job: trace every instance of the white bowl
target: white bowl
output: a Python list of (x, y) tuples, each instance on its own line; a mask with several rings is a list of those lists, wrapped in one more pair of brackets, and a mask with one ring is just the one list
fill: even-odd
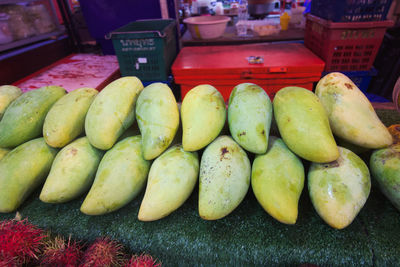
[(196, 17), (191, 17), (184, 19), (183, 23), (186, 23), (193, 39), (212, 39), (220, 37), (224, 32), (226, 28), (228, 22), (230, 18), (226, 16), (198, 16)]

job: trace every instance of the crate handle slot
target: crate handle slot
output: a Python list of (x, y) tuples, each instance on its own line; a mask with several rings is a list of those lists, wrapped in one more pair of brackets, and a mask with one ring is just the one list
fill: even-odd
[(253, 77), (251, 70), (247, 70), (249, 71), (245, 71), (241, 73), (241, 79), (252, 79)]
[(157, 33), (160, 38), (163, 38), (167, 35), (164, 33), (159, 32), (161, 31), (140, 31), (138, 32), (116, 32), (110, 33), (106, 35), (105, 34), (105, 39), (109, 40), (110, 39), (112, 38), (112, 35), (124, 34), (139, 33)]
[(287, 72), (287, 68), (285, 67), (270, 67), (269, 70), (270, 73), (285, 73)]

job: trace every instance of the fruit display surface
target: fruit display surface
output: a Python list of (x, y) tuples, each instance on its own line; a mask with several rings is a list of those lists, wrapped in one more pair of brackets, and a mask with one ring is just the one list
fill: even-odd
[[(330, 81), (320, 82), (316, 94), (301, 87), (285, 87), (278, 92), (272, 104), (267, 101), (259, 106), (266, 111), (255, 122), (239, 130), (232, 130), (233, 124), (254, 100), (253, 93), (262, 90), (253, 84), (240, 84), (248, 91), (240, 96), (234, 95), (226, 108), (222, 97), (215, 87), (206, 84), (195, 87), (182, 102), (180, 113), (182, 126), (168, 122), (170, 112), (180, 110), (173, 97), (163, 109), (152, 108), (150, 114), (142, 104), (163, 105), (164, 97), (156, 99), (158, 88), (170, 92), (169, 88), (161, 84), (153, 84), (145, 88), (137, 77), (123, 77), (111, 83), (97, 95), (88, 109), (84, 127), (87, 135), (85, 147), (70, 143), (61, 163), (54, 159), (58, 150), (36, 131), (29, 134), (31, 141), (16, 140), (4, 126), (0, 138), (11, 149), (0, 161), (0, 219), (9, 219), (15, 216), (29, 219), (33, 223), (54, 233), (83, 240), (92, 241), (100, 236), (107, 236), (122, 243), (131, 251), (145, 251), (157, 257), (167, 266), (184, 265), (248, 266), (295, 265), (306, 263), (321, 265), (391, 265), (399, 262), (400, 236), (399, 213), (388, 199), (392, 200), (370, 175), (369, 157), (379, 149), (392, 149), (395, 145), (387, 127), (400, 122), (400, 114), (395, 111), (375, 111), (364, 95), (360, 95), (356, 86), (338, 73), (332, 73)], [(42, 185), (48, 173), (65, 172), (68, 158), (77, 161), (82, 156), (80, 150), (88, 152), (97, 150), (100, 159), (93, 163), (97, 172), (77, 178), (73, 170), (62, 179), (86, 179), (94, 182), (88, 194), (83, 194), (90, 188), (78, 186), (66, 203), (57, 197), (44, 204)], [(376, 118), (366, 129), (343, 126), (350, 134), (340, 134), (334, 123), (353, 117), (352, 105), (358, 108), (360, 121), (367, 123), (373, 114)], [(146, 156), (145, 136), (141, 134), (153, 123), (161, 132), (150, 138), (150, 143), (163, 145)], [(7, 108), (4, 116), (9, 121), (20, 122), (22, 117), (18, 112), (11, 113), (28, 95), (42, 92), (38, 90), (24, 94)], [(262, 138), (261, 143), (271, 141), (267, 150), (249, 152), (248, 148), (261, 142), (249, 137), (248, 145), (241, 147), (244, 137), (256, 135)], [(380, 129), (374, 144), (366, 144), (362, 139), (369, 129)], [(34, 123), (35, 129), (43, 128), (47, 111)], [(354, 148), (337, 146), (334, 133)], [(281, 137), (281, 150), (276, 151), (272, 143), (274, 136)], [(262, 162), (252, 168), (251, 163), (263, 158), (272, 166), (267, 170)], [(380, 173), (387, 173), (388, 163), (375, 166)], [(293, 160), (280, 167), (272, 161), (282, 162), (289, 156)], [(276, 197), (262, 198), (275, 186)], [(54, 108), (71, 94), (66, 94), (55, 101)], [(239, 143), (229, 136), (229, 131), (235, 131)], [(330, 111), (345, 109), (349, 110), (342, 115)], [(147, 190), (151, 188), (153, 197), (146, 199)], [(179, 148), (171, 152), (167, 147), (171, 144)], [(49, 152), (45, 155), (38, 154), (39, 148)], [(165, 184), (156, 186), (160, 179), (166, 179)], [(148, 211), (140, 211), (146, 201)], [(361, 148), (356, 154), (346, 149), (357, 149)], [(248, 102), (246, 106), (239, 105), (239, 101)], [(388, 179), (399, 179), (390, 173)], [(254, 110), (250, 120), (260, 111)], [(83, 130), (83, 120), (78, 123)], [(41, 146), (31, 146), (32, 142)], [(29, 110), (35, 112), (33, 105)]]
[[(306, 191), (303, 192), (299, 205), (299, 215), (295, 226), (280, 223), (267, 214), (259, 204), (250, 190), (243, 202), (228, 216), (221, 220), (207, 221), (200, 218), (197, 211), (197, 189), (183, 206), (165, 218), (152, 222), (140, 222), (137, 218), (142, 195), (123, 208), (113, 213), (100, 216), (87, 216), (79, 211), (83, 198), (60, 205), (42, 203), (35, 194), (21, 206), (20, 213), (34, 224), (58, 234), (88, 241), (93, 241), (99, 236), (108, 236), (124, 244), (127, 249), (134, 251), (145, 251), (160, 259), (164, 266), (200, 266), (217, 264), (221, 266), (249, 266), (298, 265), (304, 263), (310, 263), (322, 266), (330, 265), (335, 266), (371, 266), (378, 265), (395, 266), (400, 260), (399, 250), (400, 246), (400, 214), (379, 191), (378, 188), (373, 188), (366, 204), (352, 224), (340, 231), (330, 227), (320, 218), (313, 208)], [(0, 214), (0, 219), (14, 218), (15, 214)]]

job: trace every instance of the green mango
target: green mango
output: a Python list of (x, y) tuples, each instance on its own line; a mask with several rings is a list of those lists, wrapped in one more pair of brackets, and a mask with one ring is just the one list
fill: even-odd
[(157, 157), (168, 148), (174, 138), (179, 125), (179, 110), (174, 96), (170, 88), (165, 83), (153, 83), (143, 89), (138, 98), (136, 105), (136, 117), (142, 137), (142, 142), (144, 157), (147, 161)]
[(251, 168), (249, 160), (245, 151), (229, 136), (220, 136), (207, 146), (203, 153), (200, 164), (199, 185), (199, 202), (198, 207), (200, 217), (206, 220), (216, 220), (224, 217), (231, 213), (241, 202), (244, 198), (248, 190), (250, 183)]
[(313, 162), (324, 163), (336, 160), (339, 156), (339, 152), (330, 128), (329, 121), (325, 111), (317, 96), (310, 91), (300, 87), (286, 87), (278, 91), (273, 101), (274, 115), (282, 138), (288, 147), (299, 156), (305, 159)]
[(9, 105), (4, 114), (3, 118), (0, 122), (0, 147), (7, 148), (12, 148), (42, 135), (43, 126), (46, 115), (54, 103), (60, 98), (66, 94), (66, 92), (62, 87), (56, 86), (47, 86), (24, 93)]
[(1, 120), (7, 107), (17, 98), (22, 94), (22, 93), (21, 89), (15, 86), (9, 85), (2, 85), (4, 86), (0, 86), (0, 120)]
[(0, 148), (0, 160), (8, 153), (12, 150), (9, 149), (3, 148)]
[(6, 213), (15, 211), (24, 201), (45, 179), (51, 167), (51, 165), (57, 153), (57, 149), (48, 146), (43, 138), (38, 138), (27, 142), (17, 147), (8, 153), (0, 162), (0, 212)]
[(339, 147), (340, 157), (335, 161), (323, 164), (319, 163), (312, 163), (308, 173), (308, 188), (311, 200), (316, 211), (325, 222), (332, 227), (338, 229), (342, 229), (351, 224), (365, 203), (369, 195), (371, 187), (370, 175), (367, 165), (353, 152), (345, 148)]
[(83, 203), (80, 210), (87, 215), (102, 215), (117, 210), (127, 204), (138, 195), (145, 185), (151, 163), (142, 157), (141, 138), (140, 134), (138, 136), (128, 137), (117, 143), (113, 148), (106, 152), (99, 165), (94, 182)]
[(229, 128), (232, 136), (235, 141), (245, 149), (250, 152), (257, 154), (263, 154), (267, 151), (268, 143), (268, 138), (270, 130), (272, 117), (272, 104), (268, 95), (263, 89), (257, 85), (250, 83), (243, 83), (236, 86), (233, 90), (229, 98), (228, 115)]
[(363, 92), (359, 90), (357, 86), (345, 75), (337, 72), (333, 72), (326, 75), (319, 81), (316, 87), (316, 94), (320, 99), (327, 113), (333, 133), (349, 142), (362, 147), (373, 149), (387, 147), (393, 143), (392, 137), (386, 127), (380, 120), (371, 104)]
[(56, 156), (51, 168), (50, 172), (46, 180), (39, 197), (41, 201), (49, 203), (64, 203), (80, 196), (89, 189), (92, 184), (99, 164), (104, 152), (95, 148), (91, 145), (86, 137), (81, 137), (63, 148)]
[(268, 150), (265, 154), (256, 156), (253, 162), (251, 181), (253, 192), (261, 206), (274, 218), (279, 221), (286, 224), (295, 224), (298, 216), (298, 202), (304, 186), (304, 168), (302, 162), (295, 154), (290, 151), (281, 139), (271, 136), (269, 140)]
[(214, 140), (220, 133), (225, 123), (226, 117), (226, 107), (223, 97), (217, 89), (210, 85), (200, 85), (195, 87), (188, 92), (183, 100), (181, 108), (182, 132), (182, 144), (185, 151), (196, 151), (202, 149)]
[(43, 135), (47, 143), (51, 146), (60, 148), (65, 146), (77, 137), (84, 132), (84, 126), (86, 114), (91, 104), (98, 92), (96, 89), (90, 88), (80, 88), (69, 93), (59, 99), (50, 109), (45, 119), (43, 127)]
[(370, 160), (370, 167), (371, 173), (377, 182), (382, 192), (400, 212), (400, 144), (396, 144), (391, 146), (387, 148), (376, 150), (372, 153)]
[(141, 81), (136, 77), (132, 77), (128, 76), (117, 79), (109, 84), (100, 92), (98, 94), (90, 106), (85, 119), (85, 131), (90, 143), (97, 148), (104, 150), (107, 150), (111, 148), (122, 134), (132, 125), (135, 119), (135, 106), (137, 98), (143, 87)]
[(145, 194), (140, 207), (138, 215), (139, 220), (144, 221), (153, 221), (165, 217), (180, 207), (185, 202), (192, 192), (197, 182), (199, 170), (199, 160), (196, 152), (188, 152), (184, 151), (181, 145), (175, 145), (159, 156), (153, 163), (150, 169)]

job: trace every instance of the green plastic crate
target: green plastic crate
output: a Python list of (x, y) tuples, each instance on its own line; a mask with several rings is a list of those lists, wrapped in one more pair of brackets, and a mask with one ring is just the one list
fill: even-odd
[(157, 19), (155, 20), (143, 20), (132, 22), (111, 32), (106, 38), (112, 39), (115, 52), (117, 56), (122, 76), (136, 76), (143, 81), (167, 81), (171, 65), (177, 54), (175, 21), (171, 19)]

